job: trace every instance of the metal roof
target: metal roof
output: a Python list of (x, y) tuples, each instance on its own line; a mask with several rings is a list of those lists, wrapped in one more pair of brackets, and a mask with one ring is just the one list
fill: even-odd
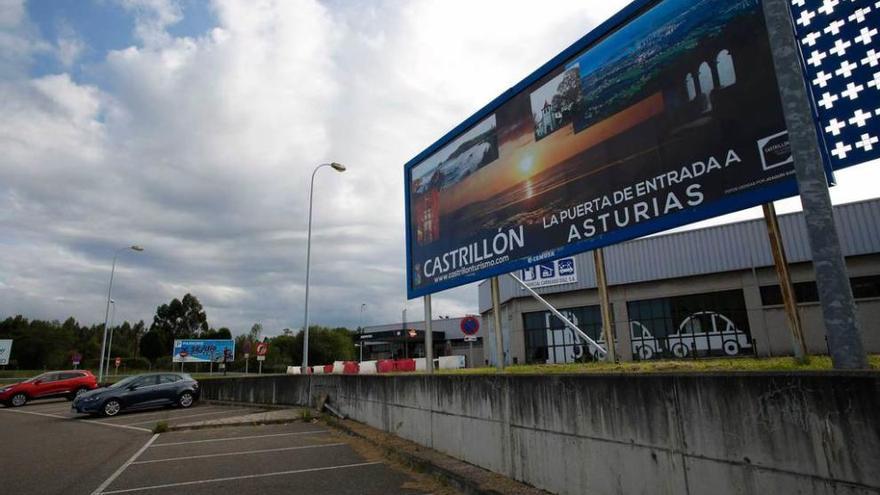
[[(771, 266), (773, 262), (764, 220), (760, 218), (752, 220), (638, 239), (604, 248), (608, 285), (626, 284)], [(834, 206), (834, 212), (844, 254), (849, 257), (880, 252), (880, 198)], [(779, 215), (779, 222), (789, 263), (805, 262), (811, 259), (803, 212)], [(595, 273), (592, 254), (588, 252), (576, 255), (577, 283), (537, 289), (539, 293), (548, 294), (596, 288)], [(500, 277), (501, 302), (524, 295), (510, 277)], [(491, 308), (489, 284), (484, 281), (479, 287), (479, 312), (485, 312)]]

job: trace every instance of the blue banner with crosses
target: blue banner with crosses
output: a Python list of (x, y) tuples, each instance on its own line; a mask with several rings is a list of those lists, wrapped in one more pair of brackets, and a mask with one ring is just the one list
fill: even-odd
[(832, 168), (839, 169), (880, 158), (880, 0), (790, 0), (795, 28), (805, 64), (805, 70), (814, 101), (822, 134)]

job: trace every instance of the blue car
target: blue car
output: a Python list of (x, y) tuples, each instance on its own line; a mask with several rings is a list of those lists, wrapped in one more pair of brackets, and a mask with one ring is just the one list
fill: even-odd
[(80, 394), (73, 402), (72, 408), (75, 412), (95, 415), (114, 416), (123, 410), (129, 410), (171, 406), (186, 408), (191, 407), (199, 398), (199, 383), (189, 375), (184, 373), (163, 372), (127, 377), (111, 385)]

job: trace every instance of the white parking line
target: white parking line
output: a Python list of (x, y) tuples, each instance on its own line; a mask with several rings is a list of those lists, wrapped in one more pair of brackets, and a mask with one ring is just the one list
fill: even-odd
[(95, 495), (99, 494), (121, 475), (123, 471), (141, 455), (159, 436), (159, 434), (154, 434), (137, 452), (122, 465), (91, 494)]
[(153, 448), (159, 447), (194, 444), (214, 442), (261, 438), (302, 435), (321, 434), (330, 433), (326, 430), (315, 430), (313, 431), (295, 432), (274, 434), (254, 435), (234, 437), (227, 437), (221, 438), (186, 441), (162, 443), (152, 445)]
[[(136, 425), (147, 424), (152, 423), (158, 420), (167, 420), (169, 421), (196, 417), (214, 415), (223, 414), (227, 414), (231, 412), (235, 413), (235, 411), (223, 410), (225, 411), (217, 411), (213, 412), (196, 414), (180, 416), (172, 416), (165, 418), (156, 418), (151, 420), (140, 422), (126, 423), (126, 425)], [(249, 411), (251, 412), (242, 413), (241, 415), (251, 414), (257, 411)]]
[(218, 457), (229, 456), (254, 454), (287, 451), (333, 447), (347, 445), (343, 443), (333, 443), (327, 444), (289, 447), (266, 449), (233, 452), (201, 455), (186, 456), (133, 462), (133, 465), (176, 461), (198, 459)]
[[(212, 483), (217, 483), (236, 480), (260, 478), (286, 475), (342, 469), (382, 464), (377, 460), (376, 462), (369, 462), (328, 467), (304, 469), (284, 471), (260, 474), (244, 475), (239, 476), (182, 482), (140, 487), (127, 489), (100, 492), (104, 495), (108, 495), (120, 493), (126, 493), (161, 489)], [(97, 493), (92, 494), (97, 495)]]
[[(122, 428), (145, 432), (151, 432), (151, 430), (145, 428), (133, 426), (112, 424), (105, 423), (94, 421), (79, 421), (78, 424), (91, 424), (111, 427)], [(10, 413), (25, 414), (67, 420), (72, 420), (75, 418), (31, 411), (23, 411), (19, 410), (1, 409)]]

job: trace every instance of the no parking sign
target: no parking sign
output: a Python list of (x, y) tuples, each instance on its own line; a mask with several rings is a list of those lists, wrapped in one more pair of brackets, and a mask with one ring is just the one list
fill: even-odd
[(478, 333), (480, 326), (479, 320), (473, 316), (467, 316), (461, 319), (460, 328), (463, 334), (468, 337), (474, 336)]

